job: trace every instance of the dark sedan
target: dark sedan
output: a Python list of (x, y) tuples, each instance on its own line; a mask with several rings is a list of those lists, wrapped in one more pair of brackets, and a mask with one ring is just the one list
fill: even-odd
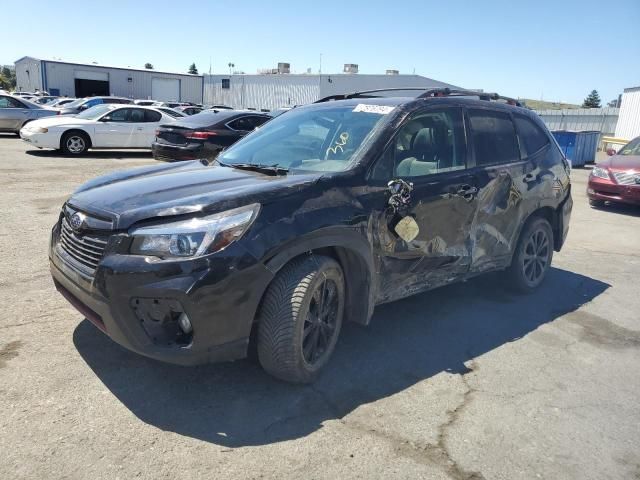
[(226, 110), (217, 112), (204, 112), (179, 120), (174, 123), (160, 126), (156, 133), (156, 140), (152, 145), (154, 159), (169, 161), (180, 160), (190, 160), (203, 158), (214, 159), (221, 150), (231, 145), (250, 132), (270, 119), (270, 115), (243, 111)]
[(604, 206), (605, 202), (633, 204), (640, 205), (640, 137), (637, 137), (621, 149), (617, 154), (612, 151), (608, 151), (610, 158), (597, 164), (593, 169), (589, 178), (587, 193), (591, 205), (597, 207)]

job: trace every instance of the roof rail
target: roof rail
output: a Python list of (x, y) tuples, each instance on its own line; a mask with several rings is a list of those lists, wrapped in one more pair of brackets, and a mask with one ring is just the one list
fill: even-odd
[(332, 100), (342, 100), (354, 98), (375, 98), (375, 95), (369, 95), (367, 94), (376, 93), (390, 91), (405, 91), (409, 90), (416, 91), (420, 91), (424, 92), (426, 88), (420, 87), (407, 87), (403, 88), (394, 88), (378, 89), (355, 92), (342, 94), (338, 94), (325, 97), (318, 100), (313, 103), (321, 103), (326, 102)]
[(476, 96), (481, 100), (491, 101), (504, 100), (510, 105), (518, 106), (522, 106), (519, 101), (510, 97), (503, 96), (496, 93), (482, 92), (471, 90), (443, 88), (427, 89), (423, 94), (419, 95), (418, 98), (433, 98), (449, 96)]
[(435, 98), (453, 96), (473, 96), (477, 97), (481, 100), (491, 101), (504, 100), (507, 104), (517, 106), (523, 106), (518, 100), (495, 93), (481, 92), (472, 90), (444, 88), (436, 88), (406, 87), (404, 88), (390, 88), (369, 90), (328, 96), (318, 100), (313, 103), (321, 103), (333, 100), (342, 100), (354, 98), (375, 98), (377, 95), (369, 95), (375, 93), (393, 91), (419, 91), (424, 92), (416, 98), (421, 99)]

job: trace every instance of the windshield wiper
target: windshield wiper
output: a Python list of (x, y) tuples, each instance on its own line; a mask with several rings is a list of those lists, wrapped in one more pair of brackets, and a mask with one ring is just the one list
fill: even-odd
[(277, 164), (270, 165), (266, 165), (250, 163), (223, 163), (218, 160), (217, 163), (222, 166), (246, 170), (254, 171), (271, 175), (285, 175), (289, 172), (289, 168), (281, 167)]

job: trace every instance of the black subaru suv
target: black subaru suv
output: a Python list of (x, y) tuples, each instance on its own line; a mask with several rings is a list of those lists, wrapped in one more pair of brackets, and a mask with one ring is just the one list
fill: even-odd
[(525, 293), (538, 288), (551, 264), (553, 251), (559, 251), (567, 234), (572, 204), (568, 165), (552, 136), (535, 114), (498, 95), (438, 89), (426, 91), (417, 97), (388, 98), (375, 91), (335, 96), (293, 110), (269, 122), (222, 153), (215, 161), (196, 161), (144, 167), (96, 178), (80, 187), (67, 201), (52, 232), (49, 256), (55, 286), (83, 315), (119, 344), (154, 359), (185, 365), (243, 358), (254, 343), (265, 371), (291, 382), (312, 382), (333, 353), (344, 320), (368, 324), (375, 306), (490, 271), (503, 271), (511, 286)]

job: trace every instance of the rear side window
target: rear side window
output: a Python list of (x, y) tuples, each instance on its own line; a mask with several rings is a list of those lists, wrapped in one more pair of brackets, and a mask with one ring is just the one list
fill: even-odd
[(241, 117), (229, 123), (229, 127), (235, 130), (245, 131), (249, 131), (253, 130), (264, 123), (268, 118), (253, 116), (247, 116), (245, 117)]
[(514, 118), (521, 142), (528, 157), (536, 153), (550, 143), (548, 136), (533, 120), (521, 115), (514, 115)]
[(144, 121), (147, 122), (157, 122), (161, 121), (162, 115), (158, 112), (151, 110), (144, 110)]
[(475, 151), (476, 165), (488, 165), (506, 163), (512, 162), (520, 160), (520, 154), (515, 129), (510, 117), (507, 113), (495, 111), (483, 110), (469, 110), (470, 125), (471, 129), (472, 143)]

